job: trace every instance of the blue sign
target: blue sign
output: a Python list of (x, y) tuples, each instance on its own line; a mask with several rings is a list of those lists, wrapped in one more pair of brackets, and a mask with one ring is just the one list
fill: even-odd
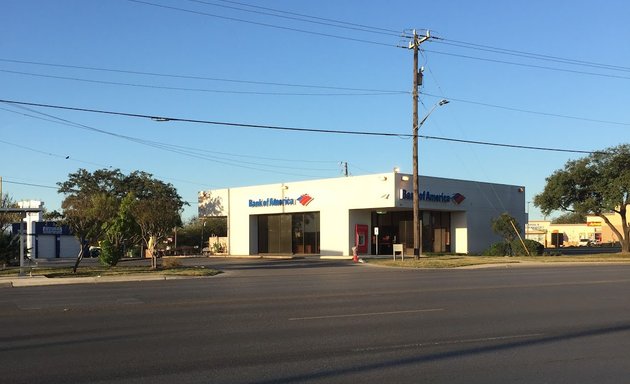
[(248, 206), (253, 208), (260, 207), (288, 206), (292, 205), (296, 205), (296, 200), (291, 198), (285, 198), (281, 199), (273, 198), (262, 199), (254, 200), (250, 199), (248, 205)]
[[(452, 202), (456, 204), (460, 204), (465, 198), (464, 196), (459, 193), (452, 194), (452, 195), (443, 193), (437, 194), (430, 193), (429, 191), (422, 191), (418, 196), (420, 201), (426, 201), (440, 203), (448, 203)], [(413, 192), (404, 189), (400, 189), (400, 194), (399, 196), (400, 200), (413, 200)]]

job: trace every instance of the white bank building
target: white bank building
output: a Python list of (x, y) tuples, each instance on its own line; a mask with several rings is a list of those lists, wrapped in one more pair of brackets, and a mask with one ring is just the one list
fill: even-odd
[[(402, 244), (406, 255), (413, 255), (412, 175), (392, 172), (376, 174), (203, 191), (199, 193), (199, 217), (226, 217), (228, 230), (228, 251), (230, 255), (268, 255), (275, 254), (337, 256), (352, 255), (352, 246), (357, 246), (359, 254), (378, 255), (393, 255), (393, 244)], [(448, 253), (480, 253), (493, 243), (500, 240), (491, 230), (491, 221), (506, 211), (523, 225), (527, 222), (525, 210), (525, 189), (521, 186), (419, 176), (420, 213), (423, 252)]]

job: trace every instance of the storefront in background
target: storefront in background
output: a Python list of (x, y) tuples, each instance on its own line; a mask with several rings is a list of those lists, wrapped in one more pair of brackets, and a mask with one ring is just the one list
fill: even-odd
[[(199, 216), (222, 216), (228, 219), (228, 250), (231, 255), (295, 254), (331, 256), (351, 254), (352, 247), (357, 246), (360, 254), (385, 255), (393, 254), (393, 244), (402, 244), (406, 254), (413, 254), (413, 222), (412, 201), (413, 195), (410, 175), (392, 172), (388, 173), (204, 191), (199, 193)], [(499, 239), (491, 230), (491, 221), (506, 211), (524, 225), (526, 221), (524, 187), (518, 186), (420, 176), (419, 189), (423, 252), (444, 253), (479, 253)]]

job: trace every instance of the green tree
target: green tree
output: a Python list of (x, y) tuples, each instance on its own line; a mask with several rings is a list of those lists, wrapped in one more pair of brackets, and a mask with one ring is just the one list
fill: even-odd
[[(10, 213), (0, 212), (0, 232), (7, 230), (12, 223), (21, 222), (21, 217), (19, 213)], [(7, 194), (2, 195), (4, 196), (0, 196), (0, 208), (4, 209), (13, 208), (18, 208), (17, 203)]]
[[(546, 178), (546, 183), (544, 191), (534, 197), (534, 203), (545, 215), (557, 210), (585, 215), (595, 215), (601, 217), (619, 239), (624, 253), (630, 252), (630, 230), (627, 219), (627, 207), (630, 202), (630, 144), (623, 144), (618, 146), (609, 148), (604, 151), (594, 153), (584, 158), (568, 161), (563, 169), (556, 170), (552, 175)], [(621, 223), (621, 230), (611, 223), (605, 213), (615, 213), (619, 216)]]
[(554, 224), (582, 224), (586, 222), (586, 216), (580, 213), (574, 212), (567, 212), (555, 218), (551, 221)]
[(500, 216), (492, 220), (492, 229), (496, 234), (500, 236), (504, 239), (506, 243), (511, 243), (518, 237), (518, 233), (514, 230), (520, 228), (518, 221), (513, 217), (507, 213), (502, 213)]
[(144, 235), (162, 237), (162, 226), (172, 222), (171, 228), (182, 223), (179, 214), (184, 203), (173, 186), (155, 179), (147, 172), (136, 171), (126, 176), (118, 170), (97, 170), (92, 173), (80, 168), (77, 172), (70, 174), (67, 181), (59, 183), (59, 193), (67, 194), (62, 204), (64, 220), (71, 228), (82, 245), (74, 269), (75, 273), (81, 260), (89, 250), (89, 246), (105, 240), (105, 247), (109, 255), (104, 262), (109, 263), (120, 257), (122, 245), (140, 238), (145, 239)]
[(132, 193), (128, 193), (121, 201), (115, 217), (110, 222), (105, 233), (105, 238), (101, 243), (101, 247), (102, 251), (99, 257), (100, 262), (106, 265), (113, 266), (117, 264), (120, 259), (124, 256), (126, 246), (135, 244), (140, 237), (140, 230), (132, 214), (133, 207), (136, 202), (136, 196)]
[(227, 236), (227, 220), (223, 217), (205, 217), (203, 218), (193, 217), (186, 222), (181, 229), (179, 229), (177, 234), (178, 238), (178, 246), (198, 246), (203, 242), (205, 247), (209, 237), (214, 236), (224, 237)]
[(157, 257), (156, 246), (170, 234), (171, 234), (174, 227), (182, 226), (180, 213), (183, 203), (181, 200), (172, 200), (165, 197), (156, 197), (150, 199), (140, 200), (133, 206), (133, 215), (140, 229), (143, 241), (147, 248), (152, 259), (152, 268), (157, 268)]
[(109, 223), (117, 210), (116, 201), (113, 196), (103, 193), (99, 193), (85, 194), (80, 192), (66, 197), (62, 203), (62, 207), (64, 216), (64, 223), (69, 226), (80, 244), (80, 250), (74, 265), (73, 270), (75, 273), (81, 261), (89, 252), (90, 245), (97, 244), (107, 229), (107, 223)]

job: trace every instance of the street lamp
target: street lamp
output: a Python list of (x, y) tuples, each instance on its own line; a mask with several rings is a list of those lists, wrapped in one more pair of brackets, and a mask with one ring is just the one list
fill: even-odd
[[(413, 137), (413, 206), (413, 219), (414, 257), (418, 259), (422, 252), (422, 233), (420, 225), (419, 210), (419, 185), (418, 162), (418, 130), (425, 122), (431, 114), (438, 106), (442, 106), (449, 103), (447, 99), (442, 99), (432, 107), (422, 119), (419, 123), (416, 123), (417, 119), (417, 112), (414, 114)], [(417, 110), (417, 89), (414, 89), (415, 103), (416, 101), (415, 109)]]

